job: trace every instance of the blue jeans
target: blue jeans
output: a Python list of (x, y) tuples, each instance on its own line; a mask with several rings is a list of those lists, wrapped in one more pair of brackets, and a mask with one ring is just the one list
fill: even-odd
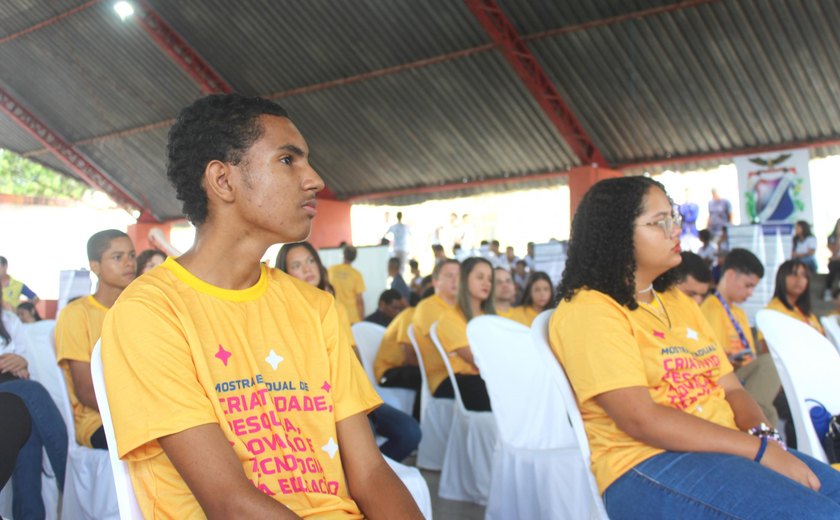
[(389, 439), (380, 446), (380, 451), (386, 456), (397, 462), (402, 461), (418, 447), (421, 436), (421, 431), (418, 422), (411, 416), (387, 404), (384, 404), (370, 414), (372, 424), (375, 434)]
[(66, 426), (60, 413), (48, 392), (40, 383), (29, 380), (14, 380), (0, 384), (0, 391), (17, 395), (24, 402), (32, 420), (31, 435), (18, 454), (17, 461), (12, 477), (13, 481), (13, 518), (18, 519), (42, 519), (46, 516), (41, 494), (42, 456), (42, 448), (45, 448), (56, 478), (59, 490), (63, 492), (68, 448), (68, 440)]
[(808, 465), (823, 485), (818, 493), (780, 474), (743, 457), (716, 453), (699, 453), (665, 452), (640, 463), (612, 483), (603, 494), (608, 514), (612, 520), (631, 519), (680, 518), (703, 519), (769, 519), (806, 518), (810, 520), (840, 518), (840, 472), (806, 455), (791, 450), (790, 452)]

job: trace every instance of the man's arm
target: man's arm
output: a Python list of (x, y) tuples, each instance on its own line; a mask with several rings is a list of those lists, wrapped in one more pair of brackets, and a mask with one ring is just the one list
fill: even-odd
[(94, 391), (92, 381), (90, 363), (76, 360), (65, 360), (68, 364), (73, 385), (74, 392), (78, 400), (84, 405), (95, 410), (99, 410)]
[(291, 519), (300, 518), (282, 504), (255, 488), (247, 478), (240, 462), (223, 433), (217, 424), (205, 424), (157, 439), (163, 450), (198, 501), (208, 519), (249, 518), (268, 518)]
[(419, 361), (415, 352), (412, 346), (406, 343), (399, 343), (402, 349), (403, 355), (403, 365), (412, 366), (419, 366)]
[(344, 447), (340, 452), (343, 468), (347, 479), (350, 496), (356, 501), (366, 518), (371, 520), (399, 518), (404, 519), (423, 519), (422, 515), (414, 500), (404, 485), (384, 460), (375, 442), (367, 417), (361, 412), (339, 421), (336, 425), (340, 446)]
[(362, 318), (365, 316), (364, 307), (364, 303), (363, 294), (361, 293), (357, 293), (356, 296), (356, 303), (359, 317)]

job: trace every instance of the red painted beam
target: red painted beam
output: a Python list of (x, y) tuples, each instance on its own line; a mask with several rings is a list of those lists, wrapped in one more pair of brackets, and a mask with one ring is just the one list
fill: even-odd
[(30, 33), (54, 24), (67, 17), (86, 9), (99, 2), (101, 0), (89, 0), (88, 2), (64, 12), (19, 31), (8, 35), (0, 39), (0, 44), (6, 43), (13, 40)]
[(556, 88), (513, 25), (494, 0), (465, 0), (468, 7), (494, 43), (525, 85), (583, 166), (596, 165), (606, 166), (608, 163), (565, 102)]
[(29, 133), (53, 154), (72, 171), (93, 188), (104, 192), (113, 200), (123, 207), (138, 209), (143, 209), (144, 205), (139, 202), (122, 188), (109, 176), (96, 167), (82, 154), (28, 111), (13, 97), (0, 86), (0, 109), (21, 127)]
[(823, 140), (794, 142), (755, 147), (732, 149), (724, 151), (663, 158), (656, 158), (618, 164), (613, 167), (617, 169), (637, 169), (649, 167), (656, 167), (680, 164), (690, 162), (697, 162), (732, 159), (734, 156), (759, 154), (789, 149), (802, 148), (811, 148), (833, 146), (840, 146), (840, 139), (832, 138)]
[(169, 55), (172, 60), (198, 84), (204, 94), (223, 93), (229, 93), (233, 91), (230, 85), (170, 26), (143, 0), (136, 2), (137, 10), (137, 19), (141, 26), (160, 48)]

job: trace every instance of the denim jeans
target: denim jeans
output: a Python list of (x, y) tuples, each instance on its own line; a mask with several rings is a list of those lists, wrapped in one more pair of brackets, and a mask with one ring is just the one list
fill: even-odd
[(380, 446), (380, 451), (386, 456), (400, 463), (418, 447), (421, 436), (421, 432), (418, 422), (411, 416), (387, 404), (384, 404), (371, 413), (371, 421), (375, 434), (389, 439)]
[(15, 380), (0, 383), (0, 391), (16, 395), (23, 400), (31, 417), (32, 425), (31, 435), (18, 454), (17, 461), (12, 477), (13, 481), (13, 518), (18, 519), (44, 519), (45, 511), (41, 493), (41, 479), (43, 462), (42, 448), (45, 448), (56, 478), (59, 490), (63, 491), (68, 449), (68, 440), (66, 426), (60, 413), (48, 392), (40, 383), (29, 380)]
[(680, 518), (703, 519), (775, 519), (800, 518), (812, 520), (840, 518), (840, 472), (806, 455), (791, 450), (790, 452), (808, 465), (821, 481), (821, 491), (815, 492), (780, 474), (743, 457), (716, 453), (699, 453), (665, 452), (640, 463), (623, 475), (609, 486), (603, 496), (609, 517), (613, 520), (630, 519)]

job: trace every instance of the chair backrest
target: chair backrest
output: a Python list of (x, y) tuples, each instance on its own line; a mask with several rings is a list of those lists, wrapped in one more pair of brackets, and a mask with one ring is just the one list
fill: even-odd
[(410, 324), (407, 329), (407, 333), (418, 361), (422, 382), (420, 391), (421, 403), (420, 401), (421, 411), (421, 422), (430, 401), (433, 397), (428, 385), (428, 379), (422, 354), (417, 342), (413, 324)]
[(783, 386), (790, 408), (797, 436), (798, 450), (824, 462), (828, 461), (811, 421), (807, 399), (815, 400), (823, 404), (831, 414), (840, 414), (840, 355), (836, 349), (829, 341), (811, 326), (778, 312), (766, 309), (758, 312), (756, 316), (757, 325), (763, 334), (769, 348)]
[(821, 318), (821, 322), (828, 338), (830, 339), (836, 348), (840, 351), (840, 322), (838, 322), (838, 316), (825, 316)]
[[(534, 344), (548, 370), (558, 387), (567, 411), (569, 420), (573, 429), (585, 467), (591, 468), (591, 452), (582, 419), (574, 392), (562, 367), (554, 355), (549, 342), (549, 321), (554, 310), (550, 309), (539, 314), (532, 323), (531, 330)], [(591, 497), (595, 505), (597, 516), (603, 519), (608, 519), (605, 507), (593, 474), (590, 469), (587, 473)]]
[(116, 489), (118, 506), (121, 519), (137, 519), (142, 520), (143, 516), (136, 498), (131, 481), (127, 464), (119, 459), (113, 424), (110, 412), (104, 379), (101, 352), (101, 344), (98, 340), (91, 354), (91, 369), (92, 381), (97, 402), (99, 409), (108, 446), (109, 457)]
[(377, 382), (374, 373), (374, 361), (386, 329), (380, 325), (369, 322), (361, 321), (352, 325), (352, 331), (357, 347), (359, 351), (364, 369), (373, 385), (377, 387)]
[(60, 412), (67, 428), (69, 445), (76, 446), (74, 417), (66, 382), (63, 372), (57, 363), (54, 334), (56, 320), (42, 320), (36, 323), (22, 325), (27, 339), (27, 348), (26, 357), (29, 363), (30, 374), (32, 379), (42, 384), (52, 397)]
[(466, 408), (463, 403), (462, 397), (455, 376), (454, 372), (449, 361), (449, 356), (443, 347), (440, 341), (437, 333), (438, 327), (438, 321), (432, 324), (430, 331), (430, 337), (438, 353), (442, 359), (450, 381), (453, 388), (454, 397), (457, 407), (464, 413), (466, 413)]
[(539, 449), (578, 448), (575, 435), (567, 418), (567, 411), (559, 390), (532, 340), (530, 328), (508, 319), (497, 316), (488, 315), (474, 318), (468, 323), (467, 336), (474, 359), (486, 384), (496, 421), (503, 441), (507, 444), (518, 448)]

